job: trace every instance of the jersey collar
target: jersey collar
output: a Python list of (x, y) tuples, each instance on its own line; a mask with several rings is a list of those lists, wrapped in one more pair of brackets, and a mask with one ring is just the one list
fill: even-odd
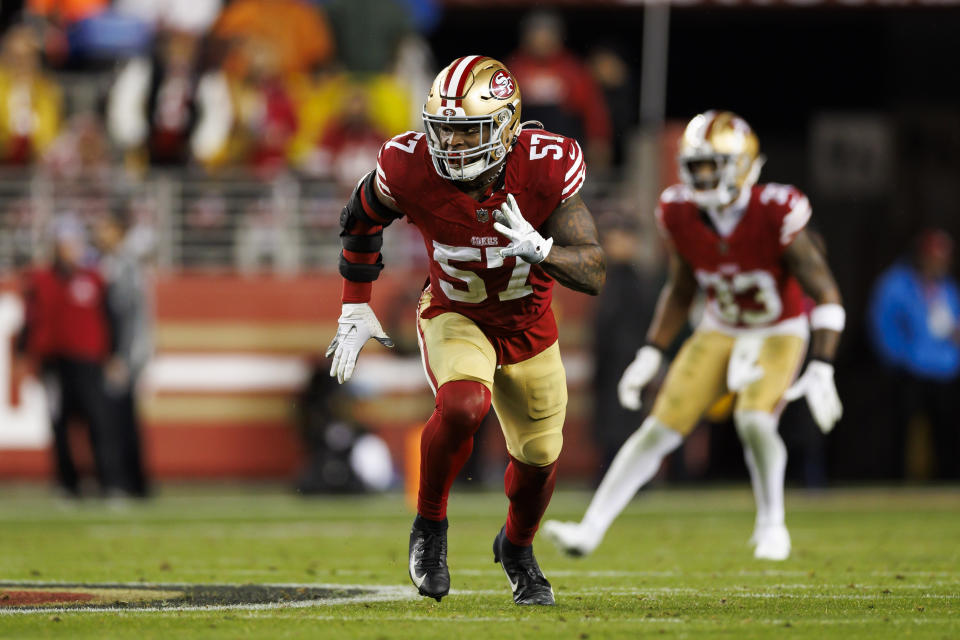
[(721, 237), (727, 237), (731, 235), (736, 228), (746, 212), (752, 190), (752, 188), (744, 188), (736, 200), (725, 208), (721, 209), (707, 209), (704, 211)]

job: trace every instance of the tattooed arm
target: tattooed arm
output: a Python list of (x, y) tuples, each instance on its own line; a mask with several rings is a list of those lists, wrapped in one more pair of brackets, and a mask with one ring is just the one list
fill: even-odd
[[(799, 282), (806, 293), (814, 299), (817, 305), (842, 303), (840, 293), (831, 271), (824, 257), (811, 240), (806, 231), (801, 231), (784, 253), (784, 259), (789, 271)], [(833, 360), (838, 346), (840, 335), (838, 331), (820, 328), (813, 331), (811, 354), (813, 358), (829, 362)]]
[(605, 281), (605, 259), (603, 251), (600, 246), (597, 232), (592, 215), (578, 193), (560, 205), (550, 216), (543, 227), (544, 235), (553, 238), (554, 244), (545, 260), (539, 264), (548, 274), (561, 284), (571, 289), (593, 295), (598, 295)]

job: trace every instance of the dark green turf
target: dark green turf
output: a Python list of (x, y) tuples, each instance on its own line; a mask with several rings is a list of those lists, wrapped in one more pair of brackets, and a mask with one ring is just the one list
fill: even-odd
[[(859, 490), (788, 494), (788, 520), (794, 543), (794, 556), (782, 563), (754, 561), (747, 545), (754, 515), (748, 486), (719, 490), (652, 490), (634, 502), (593, 557), (577, 560), (563, 557), (544, 543), (537, 543), (537, 557), (556, 590), (558, 607), (534, 610), (513, 606), (506, 581), (489, 548), (503, 521), (507, 501), (500, 495), (457, 492), (451, 499), (450, 562), (454, 592), (440, 604), (415, 596), (406, 574), (406, 546), (411, 516), (400, 496), (304, 500), (278, 490), (238, 488), (170, 488), (149, 504), (116, 508), (96, 502), (64, 506), (36, 487), (0, 489), (0, 581), (49, 581), (105, 583), (299, 584), (385, 586), (396, 600), (260, 610), (71, 612), (0, 615), (0, 638), (454, 638), (735, 638), (960, 638), (960, 490)], [(547, 517), (579, 518), (589, 494), (559, 491)]]

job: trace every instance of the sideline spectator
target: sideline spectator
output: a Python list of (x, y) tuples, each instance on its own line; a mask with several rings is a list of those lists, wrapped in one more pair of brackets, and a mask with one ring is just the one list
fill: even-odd
[(59, 87), (41, 70), (39, 45), (33, 31), (27, 26), (12, 27), (3, 39), (0, 49), (0, 162), (7, 164), (27, 165), (38, 160), (49, 147), (56, 137), (61, 124), (61, 93)]
[(131, 245), (127, 222), (116, 213), (99, 217), (94, 226), (95, 243), (101, 254), (100, 268), (107, 284), (107, 304), (114, 322), (116, 353), (108, 362), (105, 370), (107, 394), (116, 427), (120, 466), (122, 470), (122, 489), (133, 497), (145, 497), (148, 493), (148, 485), (142, 461), (140, 423), (136, 401), (137, 383), (152, 353), (151, 324), (152, 311), (147, 294), (147, 284), (137, 249)]
[(20, 346), (41, 370), (46, 383), (53, 415), (54, 448), (58, 487), (66, 497), (78, 497), (80, 493), (79, 478), (70, 444), (69, 427), (71, 419), (80, 418), (86, 421), (98, 479), (104, 495), (123, 493), (115, 427), (104, 392), (104, 364), (112, 352), (112, 322), (107, 306), (106, 286), (99, 273), (82, 265), (86, 246), (82, 227), (73, 221), (61, 221), (55, 231), (53, 264), (28, 273), (26, 285), (27, 316)]
[(612, 132), (609, 114), (604, 97), (586, 66), (563, 45), (564, 25), (559, 15), (549, 11), (534, 11), (522, 21), (520, 47), (506, 63), (518, 80), (523, 96), (524, 119), (542, 121), (549, 130), (578, 140), (584, 145), (588, 165), (595, 170), (602, 170), (610, 165)]
[(888, 443), (889, 464), (903, 476), (906, 432), (911, 421), (919, 414), (925, 414), (932, 430), (938, 479), (955, 479), (960, 477), (960, 433), (957, 420), (957, 380), (960, 373), (960, 296), (956, 282), (949, 274), (953, 253), (953, 240), (943, 230), (926, 230), (917, 239), (912, 256), (892, 266), (879, 277), (874, 289), (869, 311), (870, 336), (878, 355), (892, 370), (891, 386), (897, 421)]

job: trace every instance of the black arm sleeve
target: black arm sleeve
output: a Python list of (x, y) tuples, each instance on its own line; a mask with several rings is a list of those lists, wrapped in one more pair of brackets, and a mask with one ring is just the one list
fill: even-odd
[(375, 172), (370, 172), (358, 185), (341, 213), (340, 222), (342, 230), (340, 234), (343, 250), (340, 254), (339, 263), (339, 272), (347, 280), (354, 282), (371, 282), (377, 279), (384, 265), (380, 252), (383, 242), (383, 228), (403, 215), (384, 206), (377, 198), (374, 189)]

